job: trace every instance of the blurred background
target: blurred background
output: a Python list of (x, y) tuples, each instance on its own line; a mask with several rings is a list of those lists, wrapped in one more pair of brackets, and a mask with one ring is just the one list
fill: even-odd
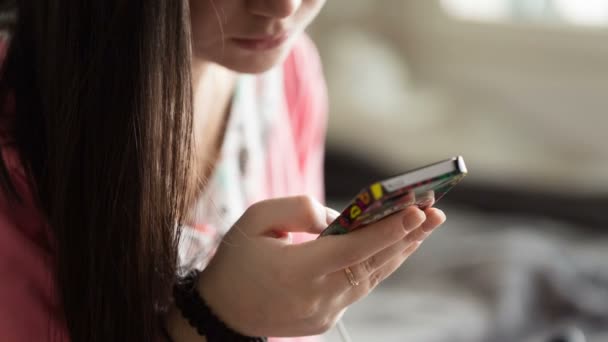
[[(417, 341), (421, 342), (530, 341), (555, 342), (608, 341), (608, 168), (608, 0), (331, 0), (309, 31), (323, 59), (331, 103), (326, 162), (327, 200), (339, 210), (362, 187), (375, 180), (456, 155), (464, 155), (470, 175), (437, 205), (448, 214), (448, 220), (395, 275), (384, 282), (373, 294), (350, 309), (343, 318), (354, 341)], [(340, 340), (335, 330), (325, 336), (331, 342)]]

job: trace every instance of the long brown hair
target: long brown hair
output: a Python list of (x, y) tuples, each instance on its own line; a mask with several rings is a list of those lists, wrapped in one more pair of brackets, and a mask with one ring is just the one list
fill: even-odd
[[(3, 99), (14, 95), (16, 107), (13, 137), (36, 193), (40, 208), (47, 218), (53, 234), (57, 286), (70, 338), (74, 341), (151, 341), (157, 332), (159, 313), (167, 302), (175, 273), (178, 235), (176, 225), (185, 215), (192, 198), (188, 185), (193, 153), (192, 142), (192, 98), (189, 6), (187, 0), (112, 0), (92, 1), (70, 0), (16, 0), (17, 18), (1, 82)], [(12, 189), (6, 166), (2, 161), (0, 176), (5, 191)]]

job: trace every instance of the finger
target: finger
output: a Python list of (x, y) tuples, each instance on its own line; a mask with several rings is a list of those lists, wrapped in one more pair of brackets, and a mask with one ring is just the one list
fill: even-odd
[(361, 263), (351, 266), (351, 268), (355, 273), (363, 278), (367, 278), (378, 269), (394, 258), (396, 256), (402, 254), (404, 250), (414, 243), (421, 242), (426, 238), (427, 238), (431, 231), (435, 229), (445, 221), (445, 215), (440, 209), (425, 209), (426, 219), (421, 225), (413, 231), (407, 233), (406, 237), (365, 260)]
[(435, 208), (429, 208), (424, 211), (426, 215), (426, 221), (421, 226), (424, 231), (429, 232), (433, 230), (445, 222), (446, 218), (445, 214), (442, 210)]
[(426, 220), (416, 229), (408, 233), (404, 238), (367, 259), (360, 264), (351, 266), (351, 270), (354, 267), (358, 269), (353, 271), (365, 278), (370, 276), (374, 272), (396, 256), (402, 254), (404, 250), (413, 244), (424, 241), (434, 229), (441, 225), (445, 220), (445, 215), (440, 209), (425, 209)]
[[(270, 236), (283, 241), (289, 245), (293, 243), (293, 235), (291, 232), (302, 230), (294, 226), (286, 225), (288, 226), (281, 226), (279, 225), (274, 227), (271, 232)], [(303, 231), (314, 235), (318, 235), (329, 225), (333, 222), (339, 217), (340, 213), (332, 208), (326, 207), (326, 225), (314, 225)]]
[(417, 242), (412, 244), (398, 255), (373, 273), (365, 280), (359, 281), (359, 285), (353, 286), (350, 282), (344, 271), (336, 273), (332, 275), (332, 282), (339, 283), (343, 290), (342, 295), (338, 296), (344, 302), (340, 303), (343, 306), (348, 306), (368, 295), (369, 293), (383, 281), (395, 272), (418, 248), (422, 242)]
[(409, 233), (402, 239), (382, 250), (376, 254), (371, 256), (360, 263), (349, 266), (357, 281), (368, 279), (370, 277), (381, 268), (385, 266), (388, 263), (401, 255), (413, 245), (419, 244), (427, 238), (431, 231), (424, 231), (423, 224), (420, 227)]
[(332, 219), (338, 215), (335, 211), (326, 207), (310, 196), (294, 196), (267, 200), (256, 203), (249, 208), (239, 220), (240, 226), (249, 228), (251, 233), (266, 234), (272, 233), (275, 237), (284, 235), (288, 232), (301, 232), (318, 233), (324, 229)]
[(394, 273), (397, 269), (401, 267), (406, 260), (422, 245), (422, 241), (417, 241), (413, 243), (399, 255), (392, 260), (388, 262), (382, 267), (377, 270), (372, 274), (370, 276), (368, 280), (368, 284), (370, 291), (374, 289), (377, 285)]
[(296, 246), (296, 252), (301, 255), (301, 259), (305, 261), (305, 267), (316, 274), (328, 274), (363, 261), (400, 240), (409, 232), (420, 226), (425, 221), (425, 213), (413, 205), (407, 209), (361, 229), (342, 235), (328, 236)]
[[(360, 263), (354, 265), (348, 266), (356, 282), (366, 282), (381, 269), (394, 260), (399, 259), (403, 254), (420, 245), (425, 238), (430, 234), (422, 229), (424, 224), (418, 228), (407, 234), (404, 238)], [(339, 287), (333, 289), (339, 291), (345, 288), (342, 281), (339, 281), (337, 286)]]
[(429, 213), (425, 221), (419, 228), (408, 234), (405, 238), (406, 241), (410, 243), (417, 242), (421, 242), (425, 240), (431, 233), (435, 229), (442, 224), (445, 220), (445, 214), (438, 209), (428, 209), (424, 211)]

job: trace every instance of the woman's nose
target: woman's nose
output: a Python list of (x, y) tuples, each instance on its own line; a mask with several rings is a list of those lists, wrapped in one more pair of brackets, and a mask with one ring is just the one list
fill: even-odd
[(294, 14), (300, 6), (303, 0), (248, 0), (248, 9), (250, 13), (260, 16), (271, 18), (279, 18), (279, 19), (288, 17)]

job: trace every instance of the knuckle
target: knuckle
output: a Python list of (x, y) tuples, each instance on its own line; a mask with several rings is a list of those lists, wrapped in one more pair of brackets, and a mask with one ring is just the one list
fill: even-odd
[(325, 333), (331, 329), (335, 324), (335, 318), (331, 316), (325, 315), (318, 320), (318, 321), (315, 325), (315, 330), (314, 334), (321, 334)]
[(366, 282), (362, 283), (358, 286), (351, 288), (352, 291), (354, 295), (354, 297), (357, 301), (368, 296), (372, 289), (369, 285), (368, 279), (366, 279)]
[(316, 200), (311, 196), (305, 195), (301, 195), (296, 198), (298, 205), (302, 209), (306, 219), (311, 222), (316, 221), (318, 216), (317, 210), (318, 206)]
[(311, 209), (315, 207), (315, 200), (311, 197), (313, 196), (305, 195), (298, 195), (300, 196), (296, 196), (296, 200), (300, 206), (305, 208), (309, 208)]
[(417, 240), (416, 233), (417, 232), (413, 232), (409, 234), (404, 238), (404, 239), (407, 244), (409, 245), (416, 241)]
[(299, 303), (293, 308), (296, 310), (294, 316), (301, 320), (315, 320), (315, 317), (317, 317), (320, 310), (320, 302), (317, 300), (307, 300), (303, 303)]
[(362, 267), (366, 275), (367, 274), (372, 274), (376, 268), (377, 261), (376, 260), (376, 256), (371, 256), (371, 257), (367, 259), (362, 263)]
[(402, 238), (406, 233), (406, 231), (404, 230), (402, 225), (391, 220), (385, 223), (383, 229), (382, 227), (383, 235), (386, 236), (392, 240), (396, 240)]
[(354, 250), (346, 255), (345, 257), (345, 261), (347, 261), (349, 265), (353, 265), (360, 262), (365, 256), (364, 251)]
[(384, 274), (383, 276), (382, 272), (375, 272), (370, 275), (369, 280), (370, 285), (370, 289), (373, 289), (380, 284), (380, 283), (384, 278)]
[(334, 324), (333, 320), (326, 320), (322, 322), (319, 327), (320, 333), (324, 333), (328, 331), (333, 327), (335, 323)]
[(409, 243), (413, 243), (421, 240), (425, 237), (425, 233), (421, 230), (418, 229), (407, 235), (407, 240)]
[(253, 214), (264, 208), (267, 202), (267, 201), (263, 200), (265, 201), (261, 201), (254, 203), (247, 208), (244, 214), (246, 216), (252, 215)]
[(402, 261), (404, 261), (412, 254), (416, 251), (421, 244), (421, 242), (415, 242), (407, 248), (402, 252), (402, 257), (406, 258)]

